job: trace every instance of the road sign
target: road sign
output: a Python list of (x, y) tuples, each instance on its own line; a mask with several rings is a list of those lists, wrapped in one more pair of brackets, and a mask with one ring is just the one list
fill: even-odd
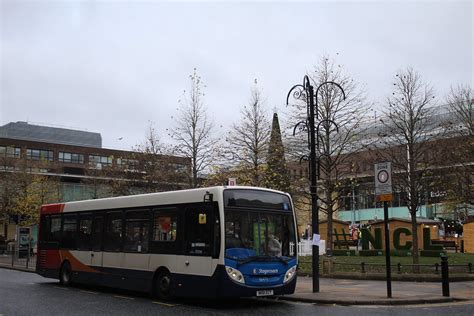
[(238, 185), (236, 183), (236, 178), (229, 178), (228, 181), (228, 185), (230, 186), (234, 186)]
[(391, 162), (384, 162), (375, 164), (375, 193), (377, 201), (392, 201), (392, 181), (391, 166)]

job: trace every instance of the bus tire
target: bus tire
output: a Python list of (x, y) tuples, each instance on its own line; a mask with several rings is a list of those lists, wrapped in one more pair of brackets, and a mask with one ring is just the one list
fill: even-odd
[(171, 276), (169, 272), (164, 270), (159, 272), (156, 278), (155, 285), (155, 292), (157, 297), (162, 300), (168, 300), (172, 298), (171, 289)]
[(68, 261), (67, 261), (63, 263), (60, 272), (60, 284), (64, 286), (70, 286), (72, 283), (72, 272), (71, 267)]

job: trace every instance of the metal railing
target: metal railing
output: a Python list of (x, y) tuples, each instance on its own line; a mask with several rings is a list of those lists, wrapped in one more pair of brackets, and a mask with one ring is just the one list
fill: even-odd
[(37, 257), (32, 248), (28, 249), (28, 247), (18, 247), (15, 245), (10, 245), (3, 254), (0, 254), (0, 265), (26, 269), (35, 270)]

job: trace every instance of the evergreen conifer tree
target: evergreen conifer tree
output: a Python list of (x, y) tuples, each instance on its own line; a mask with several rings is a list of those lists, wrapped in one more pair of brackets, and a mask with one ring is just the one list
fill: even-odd
[(273, 117), (272, 126), (268, 151), (267, 164), (265, 182), (266, 186), (273, 189), (288, 192), (290, 191), (290, 184), (286, 163), (283, 144), (282, 139), (278, 117), (278, 113), (274, 113)]

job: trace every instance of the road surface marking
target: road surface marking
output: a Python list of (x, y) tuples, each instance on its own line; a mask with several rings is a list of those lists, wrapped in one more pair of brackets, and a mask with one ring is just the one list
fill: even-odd
[(180, 304), (173, 304), (165, 303), (157, 301), (152, 301), (152, 303), (162, 305), (169, 307), (173, 307), (178, 305)]
[(64, 290), (68, 290), (68, 288), (58, 286), (54, 286), (54, 288), (56, 288)]
[(125, 296), (115, 295), (114, 296), (114, 297), (119, 298), (131, 300), (134, 300), (134, 298)]
[(80, 292), (92, 294), (98, 294), (98, 292), (87, 291), (85, 290), (80, 290)]

